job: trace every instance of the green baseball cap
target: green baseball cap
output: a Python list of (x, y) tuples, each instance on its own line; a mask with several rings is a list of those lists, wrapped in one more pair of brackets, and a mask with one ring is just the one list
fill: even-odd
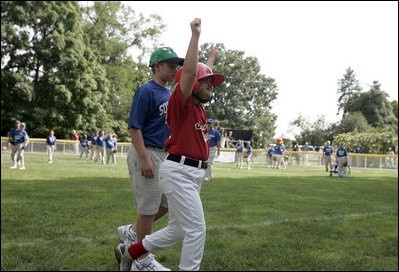
[(165, 62), (173, 64), (177, 64), (182, 65), (184, 61), (184, 59), (182, 58), (178, 58), (177, 54), (174, 52), (172, 48), (168, 47), (162, 47), (157, 49), (152, 53), (149, 64), (149, 67), (151, 67), (156, 63)]

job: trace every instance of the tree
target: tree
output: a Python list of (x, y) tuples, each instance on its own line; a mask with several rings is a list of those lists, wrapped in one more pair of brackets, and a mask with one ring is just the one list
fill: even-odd
[(398, 119), (398, 102), (397, 100), (393, 100), (392, 102), (391, 100), (391, 104), (393, 111), (393, 112), (396, 118)]
[(362, 90), (361, 89), (359, 85), (359, 81), (356, 78), (354, 71), (349, 67), (348, 67), (344, 75), (343, 74), (343, 78), (338, 81), (338, 89), (337, 93), (340, 95), (338, 99), (338, 110), (337, 115), (340, 113), (341, 109), (344, 109), (347, 102), (353, 95), (358, 93)]
[[(263, 143), (273, 137), (275, 128), (276, 115), (271, 112), (271, 103), (277, 98), (277, 85), (274, 79), (266, 76), (260, 73), (260, 66), (258, 60), (254, 57), (245, 57), (243, 51), (231, 50), (226, 50), (223, 44), (216, 44), (219, 48), (219, 56), (213, 67), (214, 73), (221, 73), (225, 75), (225, 82), (214, 90), (214, 98), (211, 102), (204, 105), (205, 110), (208, 116), (218, 120), (222, 127), (231, 128), (254, 130), (253, 136), (255, 144)], [(199, 61), (205, 63), (207, 59), (208, 53), (213, 45), (209, 44), (201, 45)]]
[(131, 7), (125, 5), (118, 1), (97, 1), (91, 6), (82, 6), (81, 10), (83, 14), (84, 24), (85, 41), (95, 53), (98, 61), (106, 71), (106, 77), (110, 83), (110, 88), (112, 91), (107, 98), (111, 106), (109, 113), (114, 120), (110, 129), (116, 132), (120, 139), (128, 140), (130, 137), (126, 129), (131, 105), (134, 94), (140, 86), (149, 80), (150, 76), (150, 70), (146, 64), (141, 63), (141, 57), (138, 62), (134, 62), (129, 53), (132, 49), (141, 51), (140, 57), (146, 53), (150, 54), (157, 44), (156, 40), (163, 31), (165, 27), (160, 17), (156, 15), (151, 15), (146, 19), (141, 13), (137, 15)]
[(346, 115), (350, 113), (357, 112), (361, 112), (367, 120), (370, 125), (376, 128), (388, 128), (392, 130), (397, 132), (398, 124), (397, 125), (398, 120), (394, 113), (391, 103), (387, 99), (389, 95), (385, 92), (381, 90), (381, 84), (377, 81), (373, 81), (373, 84), (368, 92), (358, 93), (352, 96), (347, 102), (344, 107), (344, 112)]
[(307, 142), (311, 145), (315, 145), (320, 146), (324, 145), (324, 142), (328, 140), (333, 141), (333, 129), (331, 129), (331, 125), (325, 119), (324, 115), (320, 116), (313, 122), (309, 121), (300, 114), (295, 120), (291, 121), (289, 125), (291, 126), (300, 128), (300, 133), (295, 136), (296, 141), (300, 144)]
[(366, 118), (365, 118), (361, 112), (354, 112), (343, 116), (343, 117), (340, 123), (337, 127), (335, 131), (335, 134), (339, 134), (351, 132), (356, 131), (360, 133), (373, 131), (373, 129), (368, 123)]
[(32, 1), (1, 1), (2, 28), (1, 35), (1, 74), (2, 78), (1, 87), (1, 110), (2, 134), (12, 119), (18, 118), (26, 123), (32, 137), (42, 137), (47, 135), (50, 129), (54, 129), (58, 137), (66, 137), (71, 129), (93, 129), (105, 127), (109, 120), (108, 112), (110, 108), (107, 99), (109, 92), (109, 83), (105, 76), (105, 70), (98, 63), (93, 53), (89, 47), (85, 46), (78, 2)]

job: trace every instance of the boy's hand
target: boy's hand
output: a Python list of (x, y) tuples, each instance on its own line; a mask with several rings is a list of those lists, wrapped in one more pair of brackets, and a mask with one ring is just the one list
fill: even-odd
[(196, 18), (190, 23), (191, 29), (193, 34), (198, 34), (198, 36), (201, 32), (201, 19), (197, 18)]
[(216, 46), (214, 47), (212, 47), (210, 52), (209, 54), (209, 58), (217, 59), (219, 52), (218, 47)]

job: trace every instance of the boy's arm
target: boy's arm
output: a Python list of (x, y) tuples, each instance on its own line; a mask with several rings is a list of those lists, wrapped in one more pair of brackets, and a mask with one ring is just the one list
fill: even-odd
[(129, 131), (132, 141), (132, 143), (134, 146), (140, 161), (141, 175), (145, 177), (146, 178), (153, 178), (155, 174), (154, 166), (150, 158), (149, 157), (145, 148), (143, 137), (141, 130), (134, 127), (130, 127)]
[(218, 54), (219, 52), (217, 47), (216, 46), (212, 48), (209, 54), (208, 59), (206, 63), (206, 65), (210, 67), (212, 69), (214, 63), (218, 56)]
[(195, 18), (190, 24), (192, 32), (191, 38), (184, 62), (183, 69), (180, 81), (180, 88), (184, 96), (186, 101), (190, 97), (194, 84), (197, 72), (198, 60), (198, 46), (199, 38), (201, 30), (201, 19)]

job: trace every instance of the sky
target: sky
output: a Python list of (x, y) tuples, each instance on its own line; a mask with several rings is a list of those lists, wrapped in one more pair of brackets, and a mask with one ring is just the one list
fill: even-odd
[(328, 123), (339, 122), (342, 116), (337, 114), (338, 80), (342, 79), (348, 67), (355, 71), (355, 75), (364, 91), (368, 91), (373, 81), (377, 80), (381, 85), (381, 89), (389, 94), (388, 100), (398, 100), (398, 2), (381, 1), (371, 2), (346, 1), (338, 2), (305, 2), (213, 1), (206, 2), (198, 1), (126, 1), (125, 5), (130, 5), (136, 13), (142, 13), (146, 18), (151, 14), (160, 15), (166, 28), (158, 41), (160, 45), (172, 47), (180, 58), (185, 56), (191, 35), (190, 22), (196, 17), (201, 19), (200, 45), (206, 43), (223, 43), (226, 49), (244, 51), (244, 57), (256, 57), (261, 67), (261, 73), (276, 80), (278, 88), (278, 97), (272, 104), (272, 112), (277, 115), (275, 137), (292, 138), (298, 131), (288, 124), (301, 115), (311, 122), (323, 115)]

